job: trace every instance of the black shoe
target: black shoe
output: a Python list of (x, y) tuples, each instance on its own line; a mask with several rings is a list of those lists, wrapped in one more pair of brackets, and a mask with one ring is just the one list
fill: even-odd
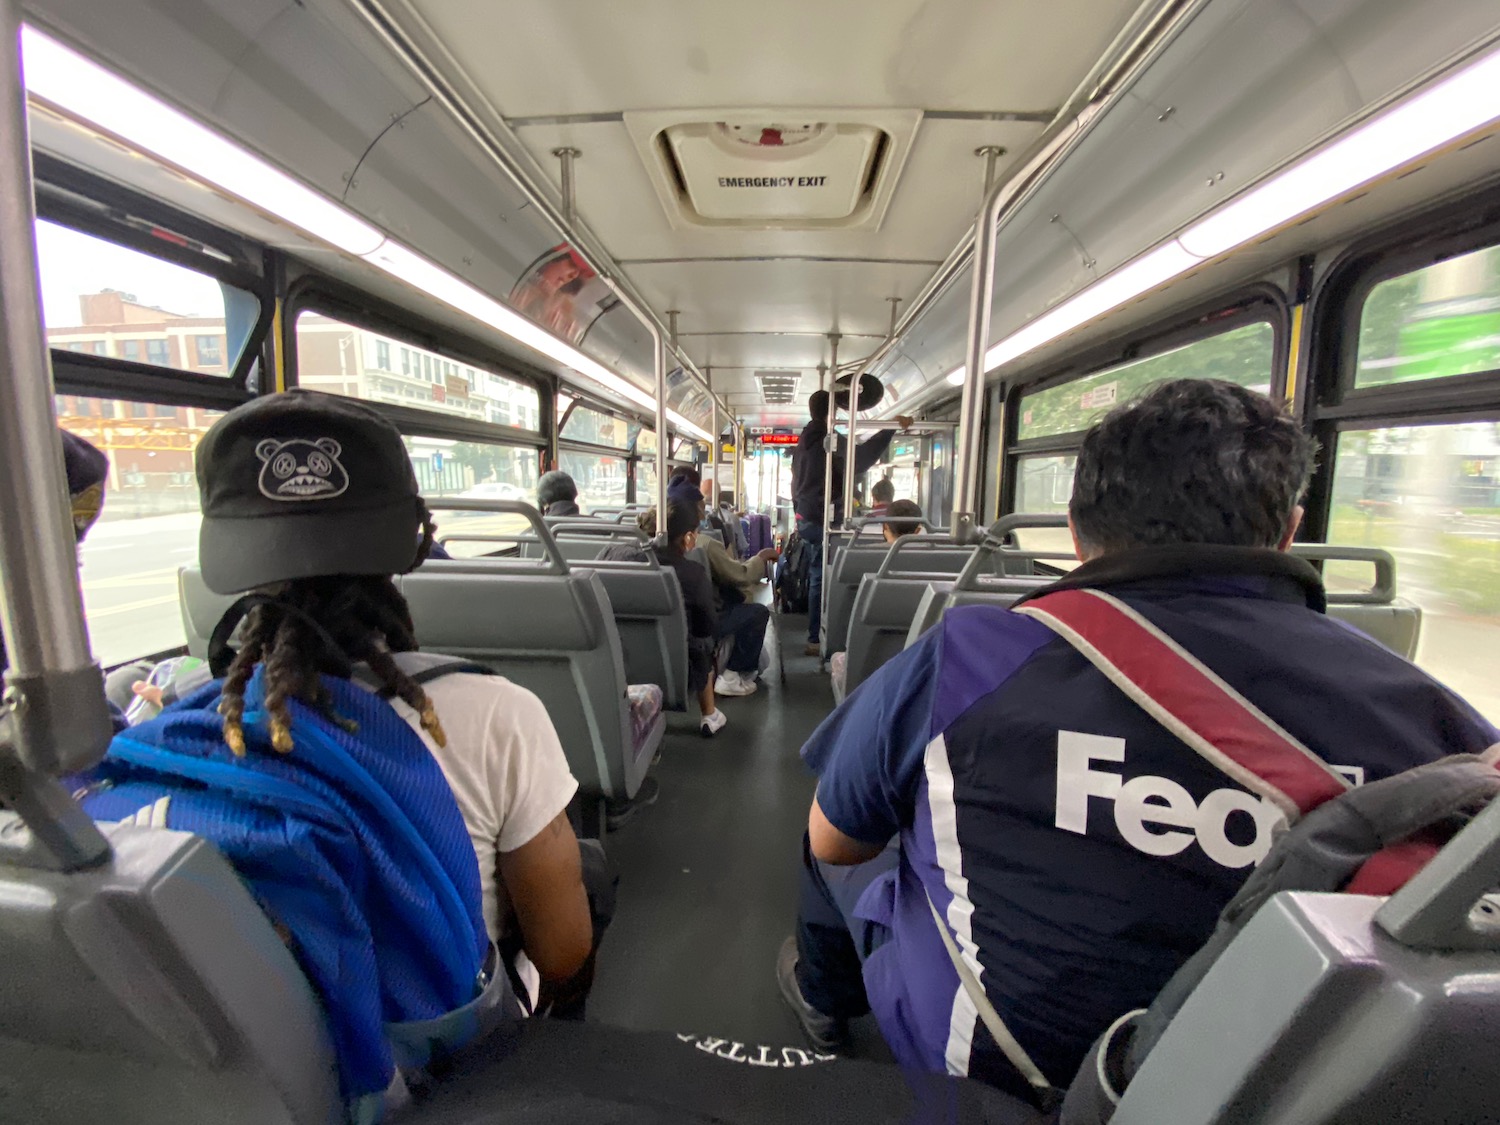
[(811, 1006), (803, 997), (796, 976), (798, 954), (795, 936), (788, 936), (778, 954), (776, 970), (781, 995), (795, 1016), (807, 1040), (816, 1052), (833, 1055), (846, 1041), (847, 1029), (844, 1021), (824, 1014)]
[(659, 785), (655, 779), (648, 776), (643, 779), (635, 797), (621, 801), (610, 800), (606, 802), (605, 821), (607, 831), (616, 831), (629, 821), (640, 809), (655, 803), (659, 796)]

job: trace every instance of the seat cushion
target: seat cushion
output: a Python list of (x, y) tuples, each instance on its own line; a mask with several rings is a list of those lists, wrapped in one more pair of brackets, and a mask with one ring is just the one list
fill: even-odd
[(663, 710), (663, 693), (661, 687), (653, 684), (635, 684), (627, 686), (627, 696), (630, 708), (633, 748), (639, 749), (649, 734), (657, 717)]
[(833, 654), (829, 663), (831, 676), (837, 696), (842, 697), (844, 684), (846, 679), (847, 653), (842, 651)]

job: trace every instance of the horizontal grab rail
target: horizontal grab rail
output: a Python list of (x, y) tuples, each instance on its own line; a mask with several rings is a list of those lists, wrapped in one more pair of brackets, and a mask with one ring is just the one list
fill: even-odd
[(1397, 587), (1395, 557), (1383, 549), (1332, 544), (1294, 543), (1289, 553), (1312, 562), (1347, 561), (1371, 563), (1374, 568), (1374, 581), (1367, 591), (1340, 591), (1327, 593), (1327, 601), (1331, 604), (1390, 604), (1395, 600)]
[[(544, 553), (545, 573), (567, 574), (570, 568), (538, 510), (530, 504), (520, 501), (435, 498), (427, 501), (428, 510), (469, 511), (490, 514), (519, 515), (526, 519), (542, 547)], [(508, 539), (513, 542), (522, 542), (523, 531), (509, 536), (503, 532), (498, 532), (494, 541)]]

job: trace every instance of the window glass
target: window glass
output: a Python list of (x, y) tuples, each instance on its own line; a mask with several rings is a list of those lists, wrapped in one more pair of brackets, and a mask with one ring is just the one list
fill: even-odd
[(599, 507), (621, 508), (626, 502), (626, 463), (624, 457), (614, 457), (561, 449), (559, 453), (560, 468), (572, 477), (578, 489), (577, 502), (582, 512), (586, 514)]
[(197, 443), (221, 413), (193, 407), (169, 407), (59, 394), (56, 405), (60, 425), (105, 452), (110, 469), (100, 516), (80, 546), (81, 584), (94, 655), (107, 666), (178, 647), (187, 643), (178, 606), (177, 575), (179, 568), (197, 561), (200, 515), (193, 456)]
[(534, 386), (485, 370), (459, 365), (432, 353), (404, 345), (373, 331), (344, 323), (318, 313), (304, 312), (297, 317), (298, 386), (372, 401), (396, 404), (493, 424), (508, 425), (536, 432), (540, 426), (540, 398)]
[[(1496, 653), (1500, 651), (1500, 422), (1415, 426), (1344, 433), (1339, 438), (1335, 463), (1333, 507), (1328, 539), (1333, 544), (1378, 547), (1393, 553), (1397, 561), (1398, 595), (1420, 605), (1423, 614), (1417, 662), (1474, 704), (1492, 720), (1500, 720), (1500, 686)], [(1370, 568), (1366, 565), (1330, 563), (1324, 569), (1329, 589), (1369, 586)]]
[(228, 377), (261, 313), (257, 297), (190, 269), (45, 220), (38, 220), (35, 227), (47, 337), (52, 348), (145, 363), (177, 370)]
[[(535, 505), (538, 457), (534, 448), (417, 436), (403, 436), (422, 495), (430, 500), (442, 499), (515, 500)], [(454, 557), (473, 557), (504, 549), (509, 544), (463, 537), (513, 534), (524, 530), (530, 525), (524, 516), (438, 509), (433, 514), (438, 541), (456, 537), (445, 546)]]
[(1366, 299), (1361, 315), (1355, 385), (1362, 388), (1500, 369), (1500, 250), (1498, 246), (1460, 256), (1377, 284)]
[[(1022, 456), (1017, 462), (1016, 512), (1027, 514), (1049, 514), (1066, 513), (1071, 496), (1076, 458), (1075, 454)], [(1065, 528), (1040, 528), (1016, 531), (1016, 542), (1024, 550), (1072, 553), (1073, 547), (1070, 532)], [(1048, 560), (1048, 565), (1069, 568), (1071, 564), (1065, 560)]]
[(624, 449), (629, 443), (629, 424), (624, 420), (580, 404), (572, 411), (560, 435), (564, 439)]
[(1198, 340), (1177, 349), (1101, 371), (1059, 386), (1026, 395), (1021, 399), (1020, 439), (1036, 438), (1084, 430), (1118, 403), (1126, 402), (1157, 382), (1180, 378), (1219, 378), (1260, 392), (1270, 392), (1274, 351), (1274, 328), (1267, 322), (1257, 322), (1214, 337)]

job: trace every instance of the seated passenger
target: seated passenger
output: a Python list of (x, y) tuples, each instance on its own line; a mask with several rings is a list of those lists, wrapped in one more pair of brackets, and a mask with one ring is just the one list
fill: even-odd
[[(499, 676), (456, 672), (420, 684), (402, 666), (403, 655), (417, 651), (410, 611), (390, 576), (411, 571), (426, 558), (434, 530), (397, 430), (376, 411), (348, 398), (300, 390), (256, 398), (223, 416), (198, 444), (196, 462), (203, 512), (199, 553), (205, 585), (218, 593), (253, 591), (236, 609), (243, 614), (240, 645), (222, 683), (186, 698), (157, 721), (133, 728), (132, 738), (156, 738), (195, 707), (218, 707), (224, 744), (241, 756), (249, 746), (250, 709), (261, 713), (270, 733), (265, 749), (294, 752), (292, 700), (328, 718), (330, 686), (340, 681), (379, 693), (417, 736), (448, 782), (477, 864), (478, 909), (487, 935), (512, 962), (538, 1011), (552, 1004), (577, 1006), (590, 981), (595, 935), (581, 870), (580, 847), (565, 812), (577, 788), (551, 722), (537, 696)], [(372, 736), (369, 754), (384, 749)]]
[[(921, 528), (920, 520), (922, 516), (921, 508), (913, 501), (905, 499), (891, 501), (886, 507), (882, 514), (891, 521), (882, 525), (882, 532), (886, 542), (892, 544), (903, 537), (919, 533)], [(895, 517), (911, 517), (899, 519)]]
[(537, 484), (538, 505), (543, 516), (566, 517), (576, 517), (582, 514), (576, 501), (578, 493), (576, 483), (569, 474), (561, 470), (552, 470), (542, 475)]
[(870, 489), (871, 505), (867, 514), (871, 516), (879, 516), (885, 514), (887, 508), (895, 498), (895, 488), (893, 483), (888, 477), (882, 477), (873, 484)]
[[(827, 1050), (839, 1043), (847, 1020), (872, 1009), (895, 1056), (908, 1067), (973, 1076), (1026, 1097), (1029, 1085), (992, 1035), (949, 956), (949, 942), (1030, 1062), (1054, 1087), (1066, 1087), (1092, 1041), (1123, 1013), (1146, 1006), (1185, 959), (1201, 946), (1293, 803), (1237, 757), (1243, 743), (1214, 744), (1171, 711), (1191, 746), (1151, 717), (1158, 697), (1129, 679), (1129, 695), (1071, 643), (1061, 617), (1083, 611), (1137, 642), (1154, 630), (1188, 653), (1169, 673), (1188, 683), (1199, 661), (1303, 745), (1278, 745), (1333, 793), (1454, 753), (1478, 753), (1498, 740), (1496, 729), (1453, 692), (1386, 648), (1327, 617), (1321, 578), (1308, 563), (1285, 552), (1298, 527), (1315, 445), (1290, 417), (1264, 396), (1215, 379), (1165, 382), (1112, 412), (1087, 433), (1078, 454), (1069, 521), (1082, 566), (1010, 610), (991, 606), (953, 608), (919, 642), (887, 663), (823, 723), (802, 751), (819, 780), (807, 827), (798, 926), (778, 959), (779, 986), (810, 1039)], [(1220, 692), (1205, 714), (1221, 720), (1231, 703)], [(1180, 696), (1155, 662), (1162, 679), (1153, 690)]]
[[(66, 430), (59, 429), (69, 503), (76, 544), (81, 545), (85, 537), (100, 516), (110, 464), (105, 454), (90, 443)], [(115, 728), (123, 729), (127, 724), (121, 704), (129, 702), (128, 696), (122, 699), (110, 697), (108, 705)], [(0, 635), (0, 675), (9, 667), (3, 635)]]
[[(700, 732), (707, 739), (727, 726), (727, 717), (716, 706), (712, 673), (717, 623), (714, 589), (707, 569), (686, 554), (697, 546), (701, 503), (695, 486), (688, 482), (669, 489), (668, 514), (665, 540), (653, 542), (651, 547), (661, 566), (670, 568), (676, 574), (683, 598), (688, 628), (688, 651), (689, 693), (698, 696), (701, 711)], [(606, 549), (600, 558), (632, 560), (642, 558), (640, 548), (623, 544)], [(641, 514), (637, 522), (646, 535), (655, 539), (658, 528), (656, 510), (652, 508)], [(651, 801), (656, 798), (652, 781)]]
[(772, 548), (765, 549), (745, 562), (740, 562), (714, 538), (708, 536), (703, 542), (713, 584), (717, 622), (715, 642), (732, 637), (734, 642), (724, 670), (715, 681), (714, 690), (717, 695), (746, 696), (756, 692), (759, 663), (770, 618), (770, 607), (754, 601), (758, 585), (770, 575), (770, 567), (779, 557), (779, 552)]
[(712, 494), (713, 486), (712, 479), (705, 481), (698, 469), (686, 466), (680, 466), (672, 472), (668, 487), (669, 496), (676, 488), (685, 503), (694, 503), (693, 498), (687, 495), (689, 487), (698, 493), (697, 500), (701, 501), (699, 530), (716, 532), (731, 553), (735, 551), (733, 532), (729, 530), (723, 518), (718, 512), (708, 509), (708, 497)]

